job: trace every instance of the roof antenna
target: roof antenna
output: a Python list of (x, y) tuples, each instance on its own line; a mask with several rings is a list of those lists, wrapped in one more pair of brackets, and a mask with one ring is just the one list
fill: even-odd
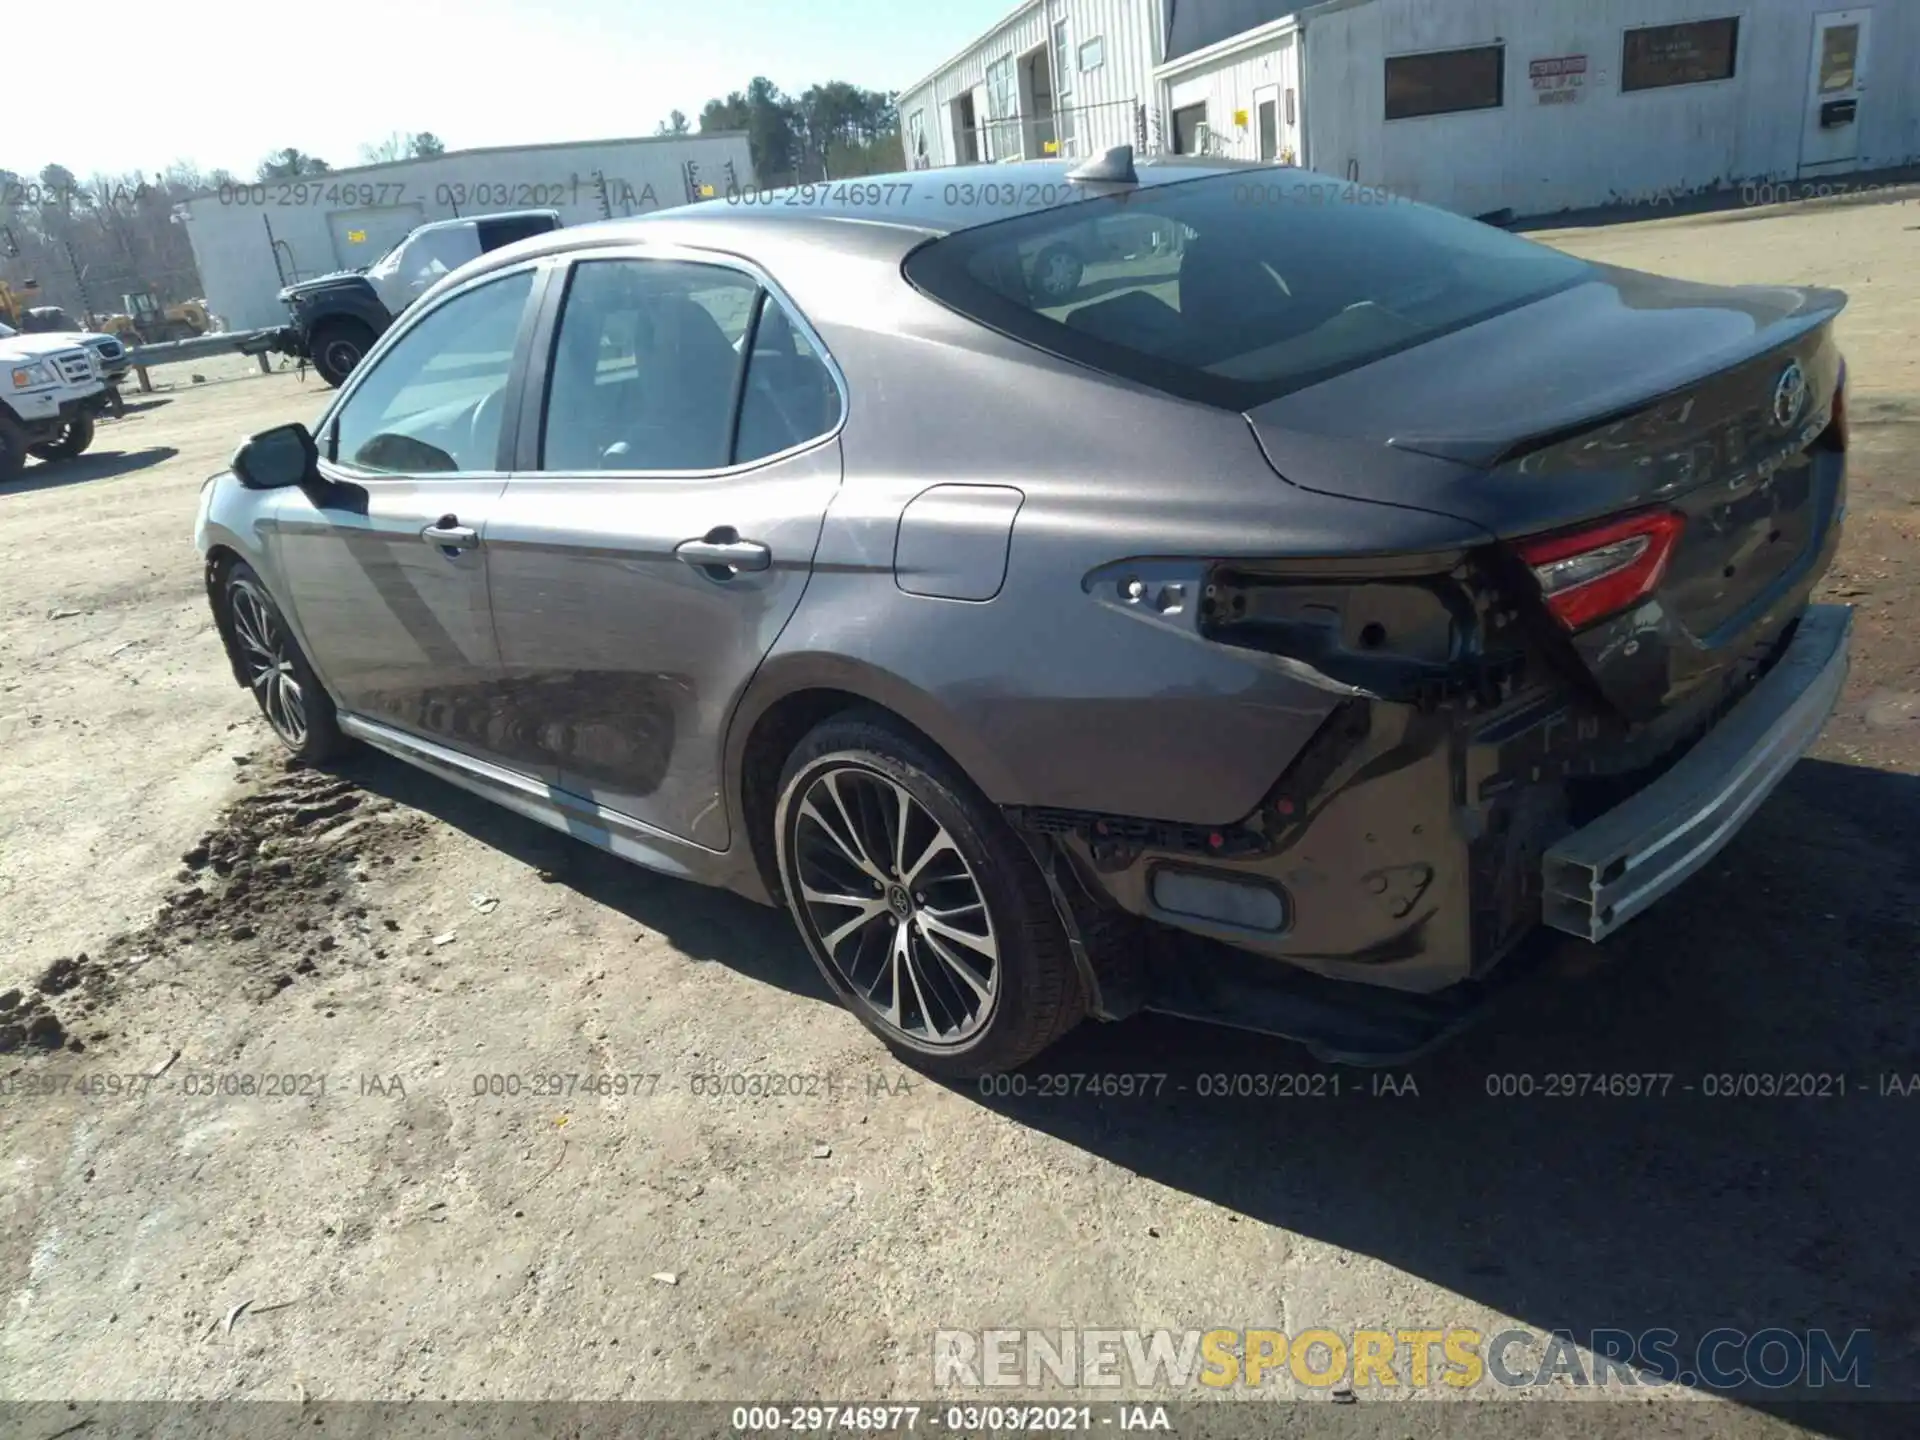
[(1070, 182), (1093, 182), (1138, 184), (1139, 180), (1134, 164), (1134, 154), (1132, 145), (1118, 145), (1088, 159), (1067, 172), (1065, 179)]

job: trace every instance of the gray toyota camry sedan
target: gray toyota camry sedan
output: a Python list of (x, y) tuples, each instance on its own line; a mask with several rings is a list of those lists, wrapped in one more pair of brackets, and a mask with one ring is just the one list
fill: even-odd
[(196, 536), (232, 671), (291, 750), (316, 763), (358, 740), (641, 865), (787, 907), (832, 990), (887, 1043), (933, 1073), (969, 1077), (1021, 1064), (1081, 1020), (1153, 1008), (1312, 1039), (1327, 1054), (1368, 1059), (1433, 1039), (1517, 967), (1541, 925), (1598, 942), (1677, 887), (1722, 847), (1816, 737), (1844, 681), (1851, 610), (1808, 603), (1837, 546), (1845, 501), (1845, 369), (1832, 330), (1846, 297), (1820, 288), (1703, 286), (1590, 263), (1442, 211), (1291, 168), (1140, 162), (1122, 149), (1090, 162), (958, 168), (718, 200), (648, 217), (562, 230), (486, 255), (445, 278), (385, 335), (318, 420), (254, 435), (202, 493)]

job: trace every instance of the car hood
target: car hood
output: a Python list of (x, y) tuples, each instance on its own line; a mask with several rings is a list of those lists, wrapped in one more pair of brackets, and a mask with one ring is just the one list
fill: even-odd
[(367, 283), (364, 269), (352, 269), (339, 271), (297, 282), (280, 290), (279, 297), (282, 301), (293, 300), (325, 290), (350, 285)]
[(37, 359), (53, 354), (82, 348), (82, 337), (77, 334), (38, 332), (0, 340), (0, 358), (13, 359)]
[[(39, 332), (28, 338), (57, 340), (61, 342), (61, 348), (70, 348), (77, 345), (98, 346), (103, 343), (112, 344), (124, 344), (118, 337), (100, 332), (67, 331), (69, 332)], [(10, 343), (0, 339), (0, 344)]]

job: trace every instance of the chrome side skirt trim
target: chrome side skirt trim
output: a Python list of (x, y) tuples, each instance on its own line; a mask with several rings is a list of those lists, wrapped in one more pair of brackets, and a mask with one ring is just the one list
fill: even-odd
[(342, 712), (338, 717), (340, 728), (347, 735), (538, 822), (645, 868), (705, 884), (718, 883), (728, 857), (725, 852), (713, 851), (655, 829), (630, 816), (598, 806), (586, 798), (550, 786), (508, 767), (467, 755), (376, 721)]
[(1788, 648), (1771, 672), (1671, 769), (1635, 795), (1551, 847), (1543, 858), (1543, 921), (1548, 926), (1595, 942), (1609, 935), (1699, 870), (1725, 845), (1813, 744), (1837, 703), (1848, 672), (1852, 606), (1818, 605), (1808, 607)]

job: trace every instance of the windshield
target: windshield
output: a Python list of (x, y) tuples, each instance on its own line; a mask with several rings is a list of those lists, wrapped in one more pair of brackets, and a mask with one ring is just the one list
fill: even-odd
[(961, 231), (922, 247), (907, 260), (907, 278), (941, 303), (1039, 348), (1203, 402), (1241, 410), (1578, 284), (1590, 272), (1587, 263), (1491, 227), (1378, 190), (1290, 168), (1253, 170), (1134, 190)]

